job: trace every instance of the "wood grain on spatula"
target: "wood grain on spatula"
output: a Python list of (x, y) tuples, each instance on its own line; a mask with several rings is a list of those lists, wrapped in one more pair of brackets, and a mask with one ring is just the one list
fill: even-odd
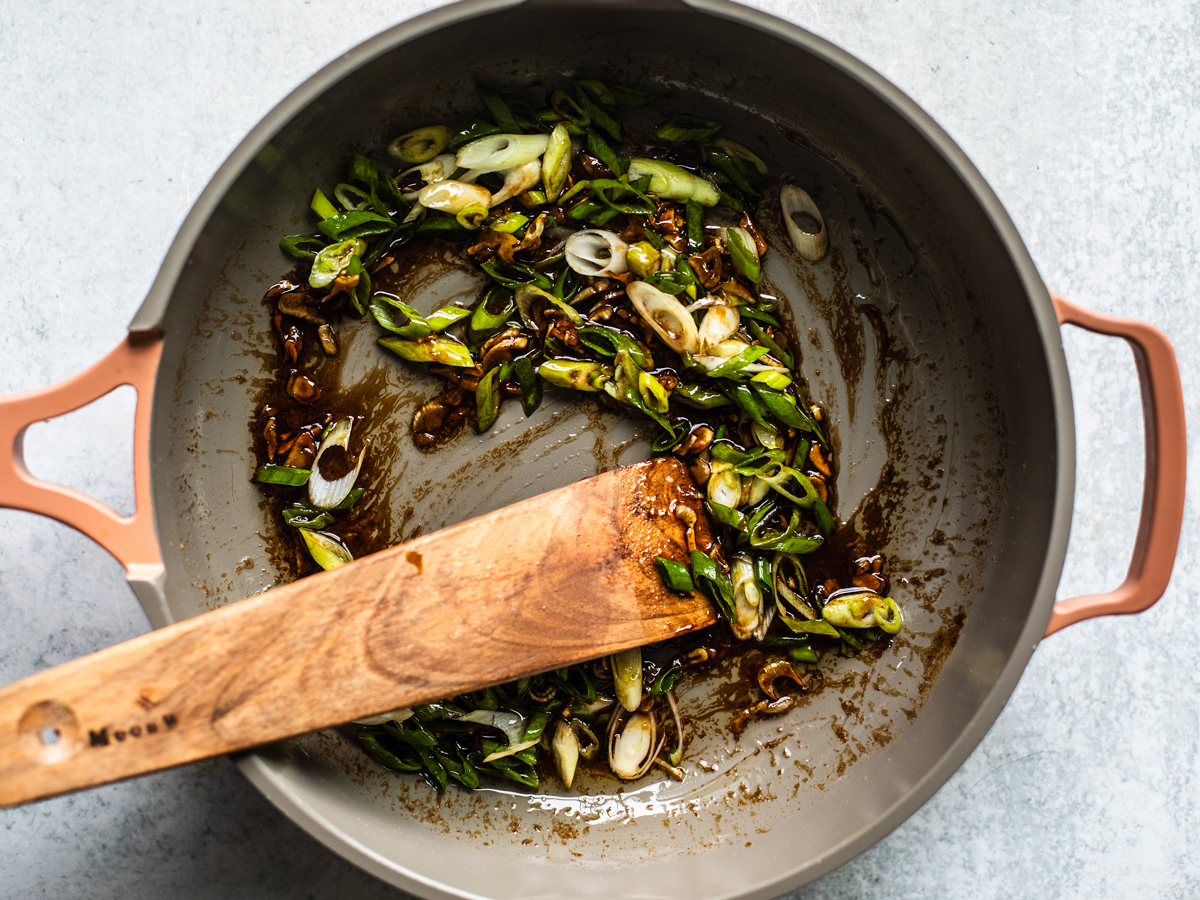
[(254, 746), (403, 706), (414, 705), (669, 638), (716, 621), (706, 598), (666, 590), (653, 566), (656, 555), (687, 562), (689, 549), (714, 546), (700, 497), (681, 463), (660, 459), (610, 472), (420, 538), (68, 663), (0, 689), (0, 806), (10, 806)]

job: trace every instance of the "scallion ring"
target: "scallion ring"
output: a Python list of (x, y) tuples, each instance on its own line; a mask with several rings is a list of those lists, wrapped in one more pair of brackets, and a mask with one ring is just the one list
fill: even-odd
[(361, 470), (366, 454), (366, 447), (360, 452), (356, 464), (350, 472), (339, 478), (331, 481), (324, 478), (320, 470), (320, 463), (326, 451), (333, 447), (340, 447), (347, 451), (354, 421), (348, 417), (337, 420), (327, 428), (321, 439), (318, 451), (313, 463), (308, 485), (309, 498), (314, 508), (324, 510), (335, 508), (344, 501), (352, 488)]
[(413, 164), (423, 163), (436, 157), (449, 143), (454, 133), (447, 127), (438, 125), (419, 128), (398, 137), (388, 145), (387, 153), (402, 162)]
[[(805, 191), (793, 185), (784, 185), (780, 195), (783, 218), (792, 244), (801, 256), (810, 261), (819, 261), (825, 254), (828, 244), (828, 236), (825, 222), (817, 205)], [(802, 215), (809, 223), (803, 226), (797, 218)], [(815, 222), (816, 231), (812, 230)]]
[(456, 215), (456, 220), (461, 226), (470, 230), (477, 230), (482, 224), (489, 212), (489, 208), (480, 204), (472, 204), (459, 211)]

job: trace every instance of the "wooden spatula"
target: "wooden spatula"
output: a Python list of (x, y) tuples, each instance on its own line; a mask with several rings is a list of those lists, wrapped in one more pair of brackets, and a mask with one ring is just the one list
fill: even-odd
[(657, 641), (715, 622), (705, 597), (665, 589), (653, 565), (657, 555), (685, 562), (691, 549), (711, 550), (712, 538), (698, 491), (677, 459), (657, 459), (591, 478), (166, 628), (0, 688), (0, 806), (11, 806), (254, 746), (389, 710), (442, 698)]

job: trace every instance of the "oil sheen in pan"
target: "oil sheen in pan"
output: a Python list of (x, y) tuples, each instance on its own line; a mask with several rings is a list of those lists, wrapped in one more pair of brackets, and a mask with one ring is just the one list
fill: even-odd
[[(732, 656), (704, 678), (684, 679), (678, 696), (690, 730), (682, 784), (652, 775), (631, 785), (593, 771), (570, 793), (549, 776), (534, 794), (491, 784), (473, 794), (451, 788), (441, 799), (416, 778), (389, 775), (371, 763), (335, 729), (292, 741), (280, 748), (280, 763), (342, 781), (379, 813), (416, 818), (435, 833), (452, 832), (484, 846), (525, 848), (532, 858), (563, 858), (582, 836), (608, 860), (689, 853), (698, 848), (745, 839), (828, 791), (860, 760), (897, 738), (914, 719), (963, 623), (964, 614), (942, 590), (982, 566), (988, 516), (981, 508), (976, 533), (945, 535), (938, 526), (949, 495), (966, 496), (979, 473), (951, 471), (956, 429), (955, 396), (946, 390), (941, 367), (959, 367), (961, 350), (948, 344), (936, 303), (905, 240), (849, 179), (815, 156), (795, 149), (786, 171), (813, 194), (830, 228), (830, 252), (818, 266), (792, 258), (772, 190), (759, 213), (771, 249), (764, 261), (764, 292), (790, 304), (799, 341), (799, 368), (814, 398), (828, 409), (837, 465), (839, 531), (809, 567), (811, 578), (845, 577), (848, 563), (862, 554), (884, 553), (893, 592), (905, 611), (906, 628), (894, 641), (848, 658), (825, 652), (796, 708), (781, 717), (755, 721), (738, 740), (728, 733), (732, 710), (751, 701), (758, 651)], [(552, 389), (530, 420), (515, 402), (506, 404), (494, 429), (479, 437), (468, 428), (432, 453), (420, 453), (411, 442), (410, 422), (418, 403), (439, 391), (441, 382), (377, 349), (375, 325), (348, 319), (337, 326), (343, 350), (333, 359), (312, 358), (309, 371), (325, 392), (322, 407), (361, 416), (373, 444), (361, 484), (369, 490), (350, 523), (349, 540), (364, 550), (403, 540), (647, 455), (648, 447), (635, 423)], [(379, 280), (423, 312), (456, 300), (467, 306), (480, 294), (480, 275), (443, 248), (430, 248), (403, 260), (400, 270)], [(620, 837), (633, 823), (658, 825), (653, 848)], [(752, 816), (724, 816), (725, 811), (749, 806)], [(991, 423), (974, 423), (969, 429), (983, 433)]]

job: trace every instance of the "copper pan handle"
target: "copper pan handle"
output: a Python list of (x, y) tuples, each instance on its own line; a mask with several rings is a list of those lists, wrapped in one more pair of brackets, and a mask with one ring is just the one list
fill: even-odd
[(1060, 325), (1071, 324), (1099, 334), (1122, 337), (1133, 349), (1141, 387), (1145, 434), (1145, 476), (1140, 521), (1129, 570), (1123, 583), (1113, 591), (1061, 600), (1054, 605), (1046, 636), (1080, 620), (1104, 615), (1137, 613), (1148, 608), (1163, 595), (1170, 579), (1183, 522), (1186, 469), (1186, 439), (1185, 412), (1179, 368), (1169, 340), (1161, 330), (1148, 323), (1096, 313), (1079, 307), (1051, 292)]
[[(86, 370), (58, 384), (18, 394), (0, 396), (0, 506), (42, 514), (72, 526), (100, 544), (122, 564), (131, 580), (148, 581), (163, 574), (163, 562), (154, 529), (150, 488), (150, 413), (155, 377), (162, 350), (161, 338), (131, 334), (104, 358)], [(134, 432), (133, 460), (136, 509), (128, 518), (83, 493), (35, 478), (26, 467), (23, 451), (24, 433), (31, 424), (53, 418), (87, 405), (122, 385), (131, 385), (137, 392)]]

